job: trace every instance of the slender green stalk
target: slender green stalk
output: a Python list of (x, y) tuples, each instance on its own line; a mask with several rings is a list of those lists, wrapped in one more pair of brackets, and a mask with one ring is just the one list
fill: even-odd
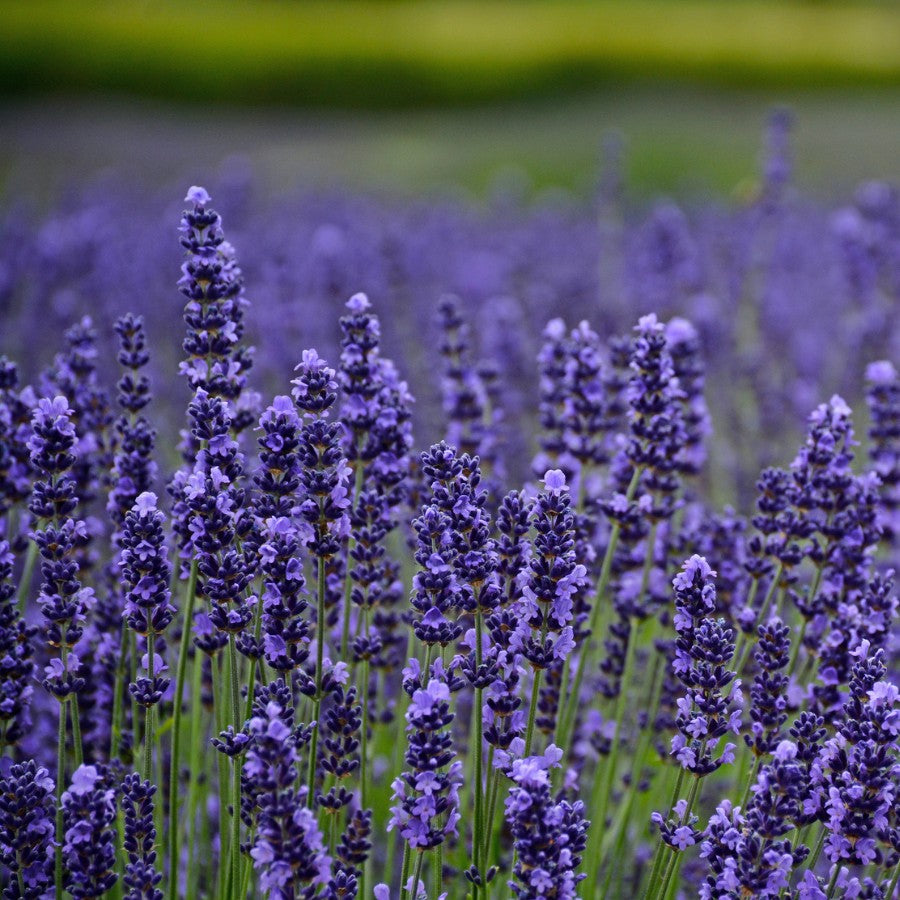
[(818, 838), (815, 846), (807, 862), (807, 868), (813, 872), (823, 848), (826, 834), (824, 827), (820, 825)]
[[(360, 789), (361, 806), (364, 811), (369, 808), (369, 769), (368, 765), (369, 696), (370, 661), (367, 653), (362, 663), (363, 664), (360, 688), (362, 707), (360, 760)], [(366, 894), (366, 878), (369, 859), (368, 858), (362, 868), (359, 881), (359, 896), (363, 898)], [(368, 634), (368, 605), (363, 605), (363, 611), (365, 633)]]
[(537, 706), (543, 670), (535, 668), (532, 688), (525, 740), (524, 756), (528, 757), (531, 753), (536, 716)]
[(413, 900), (417, 900), (418, 895), (418, 891), (424, 857), (425, 853), (421, 851), (417, 851), (417, 856), (411, 888), (409, 893)]
[(317, 560), (317, 618), (316, 681), (316, 693), (314, 698), (313, 731), (310, 747), (307, 785), (308, 791), (306, 800), (308, 808), (312, 809), (314, 804), (317, 754), (320, 725), (319, 721), (321, 708), (323, 672), (323, 662), (325, 627), (325, 567), (324, 560), (320, 556)]
[(110, 742), (109, 755), (110, 759), (119, 759), (120, 757), (124, 709), (123, 697), (126, 690), (126, 681), (125, 677), (127, 654), (123, 652), (118, 655), (116, 669)]
[[(684, 858), (684, 853), (672, 851), (673, 856), (666, 870), (658, 896), (659, 900), (663, 900), (668, 896), (670, 886), (677, 883), (677, 876)], [(681, 820), (683, 825), (688, 822), (699, 792), (700, 778), (694, 776), (689, 793), (686, 808)]]
[(741, 803), (741, 808), (746, 809), (752, 787), (756, 780), (757, 773), (761, 762), (761, 757), (756, 756), (754, 759), (743, 795)]
[(17, 593), (17, 605), (20, 616), (24, 616), (27, 607), (28, 597), (38, 556), (38, 550), (37, 545), (33, 540), (29, 542), (24, 566)]
[(73, 746), (75, 761), (75, 768), (80, 767), (83, 763), (83, 746), (80, 725), (78, 698), (77, 694), (73, 694), (69, 699), (71, 720), (72, 724)]
[[(228, 839), (229, 833), (228, 808), (230, 801), (230, 787), (228, 777), (227, 761), (225, 755), (216, 751), (219, 798), (218, 810), (219, 830), (219, 876), (217, 880), (217, 893), (220, 898), (227, 898), (227, 881), (231, 873), (230, 867), (225, 861), (230, 859), (228, 851)], [(224, 711), (225, 698), (223, 670), (227, 662), (227, 656), (223, 653), (219, 653), (214, 661), (213, 682), (213, 699), (217, 730), (224, 731), (226, 718)]]
[[(347, 553), (347, 563), (344, 581), (344, 591), (343, 602), (340, 658), (345, 660), (348, 656), (350, 627), (351, 598), (352, 590), (352, 580), (350, 576), (350, 554), (356, 542), (351, 535), (348, 542)], [(363, 484), (364, 468), (358, 454), (359, 443), (357, 439), (357, 457), (354, 463), (354, 484), (350, 510), (355, 510), (358, 498)], [(361, 890), (360, 896), (364, 896)]]
[[(484, 802), (483, 791), (483, 723), (482, 719), (483, 689), (477, 686), (475, 690), (474, 733), (474, 760), (475, 764), (474, 793), (474, 825), (472, 852), (475, 868), (482, 874), (483, 806)], [(480, 606), (476, 611), (476, 669), (480, 669), (482, 662), (483, 615)], [(480, 891), (478, 885), (473, 885), (473, 895), (477, 898)]]
[(661, 657), (656, 653), (650, 683), (650, 690), (648, 700), (642, 707), (648, 711), (647, 726), (642, 732), (631, 770), (630, 789), (616, 828), (610, 833), (614, 839), (610, 842), (604, 836), (604, 847), (600, 860), (606, 862), (612, 847), (614, 858), (620, 857), (636, 803), (638, 785), (647, 762), (647, 757), (651, 747), (655, 721), (658, 711), (664, 677), (664, 670)]
[[(587, 858), (597, 860), (601, 841), (606, 828), (605, 821), (616, 775), (619, 751), (623, 738), (623, 721), (629, 686), (633, 673), (639, 623), (632, 618), (626, 648), (626, 656), (618, 694), (614, 720), (616, 724), (616, 729), (604, 770), (604, 778), (595, 780), (591, 800), (591, 820), (597, 826), (590, 830)], [(589, 869), (584, 896), (594, 896), (599, 867), (593, 864)]]
[[(656, 890), (659, 878), (666, 859), (665, 853), (666, 847), (660, 837), (657, 843), (657, 847), (646, 890), (643, 895), (644, 900), (651, 900), (656, 894)], [(670, 815), (679, 798), (685, 776), (686, 770), (679, 766), (677, 777), (670, 801), (667, 807), (667, 816)]]
[(61, 798), (65, 779), (66, 718), (67, 701), (59, 701), (59, 718), (57, 758), (56, 797), (56, 817), (55, 880), (55, 892), (56, 900), (62, 900), (63, 894), (63, 876), (62, 849), (64, 841), (64, 832), (63, 811)]
[[(265, 683), (264, 661), (258, 660), (254, 656), (250, 661), (247, 697), (244, 719), (249, 719), (251, 716), (258, 668), (260, 670), (262, 682)], [(254, 615), (254, 640), (259, 643), (261, 632), (262, 614), (261, 616), (263, 603), (260, 599), (256, 604)]]
[[(180, 758), (182, 722), (182, 708), (186, 670), (197, 583), (197, 564), (196, 560), (191, 563), (176, 674), (175, 690), (173, 700), (173, 729), (169, 782), (169, 798), (168, 847), (170, 882), (168, 895), (170, 900), (177, 900), (177, 883), (179, 839), (178, 795), (180, 775)], [(196, 779), (196, 774), (192, 774), (192, 779)], [(194, 698), (195, 702), (200, 698)]]
[[(616, 730), (602, 781), (596, 781), (591, 803), (592, 819), (599, 827), (592, 829), (589, 838), (587, 858), (599, 861), (602, 838), (605, 831), (605, 823), (615, 781), (619, 753), (625, 734), (625, 723), (626, 707), (633, 677), (636, 654), (642, 622), (631, 616), (626, 643), (626, 654), (615, 707), (614, 720)], [(655, 558), (657, 523), (653, 522), (647, 536), (647, 544), (637, 605), (642, 602), (649, 584), (649, 578)], [(586, 896), (594, 896), (600, 866), (592, 865), (589, 869), (585, 892)], [(599, 807), (596, 801), (599, 796)]]
[(787, 675), (789, 679), (794, 675), (799, 658), (799, 653), (803, 643), (809, 623), (808, 619), (804, 618), (799, 632), (791, 648), (791, 652), (789, 662), (787, 669)]
[[(241, 824), (240, 807), (241, 785), (241, 770), (240, 757), (233, 757), (232, 762), (233, 771), (232, 804), (231, 874), (231, 883), (235, 891), (240, 883), (240, 836)], [(232, 722), (237, 733), (242, 727), (239, 681), (239, 660), (236, 643), (235, 634), (229, 634), (229, 642)]]
[(893, 900), (900, 876), (900, 862), (894, 866), (894, 870), (885, 895), (889, 900)]
[(762, 605), (754, 621), (754, 625), (749, 637), (742, 632), (739, 638), (740, 647), (735, 650), (734, 658), (737, 662), (736, 671), (741, 674), (745, 666), (756, 639), (756, 626), (764, 621), (781, 577), (783, 570), (783, 565), (780, 561), (776, 567)]
[[(591, 612), (590, 625), (590, 635), (585, 645), (581, 650), (573, 684), (568, 696), (560, 721), (562, 725), (558, 739), (558, 745), (562, 747), (570, 746), (578, 707), (582, 683), (589, 664), (592, 660), (597, 640), (604, 599), (611, 574), (611, 569), (620, 534), (620, 523), (614, 522), (611, 527), (609, 538), (601, 566), (601, 570), (594, 596), (594, 604)], [(634, 471), (626, 492), (626, 498), (631, 501), (636, 491), (644, 468), (638, 467)]]
[(200, 790), (201, 749), (205, 744), (204, 735), (201, 731), (202, 707), (201, 701), (203, 656), (199, 650), (194, 653), (192, 668), (190, 712), (190, 734), (191, 738), (189, 764), (188, 812), (189, 829), (187, 883), (187, 900), (195, 900), (197, 888), (197, 877), (199, 873), (195, 871), (197, 820), (197, 812)]
[(411, 860), (411, 850), (408, 842), (404, 840), (404, 850), (401, 869), (400, 894), (401, 899), (404, 893), (409, 876), (409, 872)]
[(838, 878), (840, 874), (840, 867), (836, 865), (835, 866), (826, 891), (826, 896), (827, 900), (832, 900), (833, 896), (834, 898)]
[[(145, 732), (143, 765), (144, 779), (148, 781), (152, 780), (152, 752), (154, 737), (154, 722), (153, 718), (154, 706), (148, 706), (145, 710)], [(147, 637), (148, 675), (151, 685), (154, 678), (154, 664), (155, 638), (154, 629), (150, 627)]]
[(434, 849), (433, 854), (433, 896), (438, 899), (443, 891), (443, 843), (439, 843)]

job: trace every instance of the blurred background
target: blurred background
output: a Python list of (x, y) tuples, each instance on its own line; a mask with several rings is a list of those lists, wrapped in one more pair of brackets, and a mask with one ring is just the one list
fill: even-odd
[(0, 185), (46, 192), (63, 181), (111, 166), (147, 180), (194, 170), (198, 177), (238, 153), (272, 189), (325, 184), (407, 193), (455, 187), (483, 196), (497, 178), (523, 177), (531, 187), (585, 190), (595, 182), (599, 138), (614, 128), (625, 138), (624, 179), (635, 202), (664, 192), (679, 198), (752, 191), (763, 121), (772, 104), (788, 105), (795, 114), (796, 183), (825, 197), (839, 196), (862, 177), (896, 179), (900, 173), (900, 4), (893, 0), (451, 0), (199, 0), (124, 3), (82, 0), (3, 0), (0, 14)]
[[(355, 291), (368, 291), (384, 323), (384, 346), (416, 393), (417, 440), (423, 445), (445, 433), (435, 305), (442, 293), (455, 293), (472, 334), (470, 367), (486, 408), (502, 416), (503, 463), (513, 482), (526, 476), (535, 447), (540, 335), (550, 317), (590, 321), (600, 344), (628, 332), (640, 314), (687, 317), (698, 327), (717, 442), (708, 470), (708, 495), (749, 508), (760, 466), (789, 461), (811, 409), (838, 390), (855, 406), (864, 429), (864, 371), (873, 360), (900, 355), (900, 3), (835, 0), (166, 0), (122, 3), (81, 0), (1, 0), (0, 28), (0, 350), (19, 361), (23, 382), (36, 381), (62, 346), (91, 345), (91, 358), (111, 384), (115, 370), (114, 318), (129, 309), (144, 314), (173, 447), (184, 413), (185, 387), (174, 388), (182, 333), (177, 225), (188, 185), (206, 185), (239, 257), (250, 302), (247, 339), (258, 347), (253, 386), (268, 395), (284, 391), (301, 348), (313, 346), (334, 361), (343, 304)], [(71, 329), (88, 312), (94, 323)]]

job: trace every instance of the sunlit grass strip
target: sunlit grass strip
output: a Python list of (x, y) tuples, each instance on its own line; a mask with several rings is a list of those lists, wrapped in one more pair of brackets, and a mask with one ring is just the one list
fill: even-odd
[(99, 90), (232, 103), (269, 102), (305, 105), (398, 106), (429, 102), (458, 103), (521, 96), (587, 86), (607, 80), (673, 77), (719, 84), (785, 85), (896, 84), (900, 82), (900, 11), (889, 5), (815, 5), (757, 0), (728, 4), (704, 0), (670, 3), (647, 0), (542, 3), (452, 2), (327, 4), (323, 2), (219, 3), (214, 13), (198, 2), (137, 7), (46, 0), (4, 4), (0, 12), (0, 81), (7, 92)]

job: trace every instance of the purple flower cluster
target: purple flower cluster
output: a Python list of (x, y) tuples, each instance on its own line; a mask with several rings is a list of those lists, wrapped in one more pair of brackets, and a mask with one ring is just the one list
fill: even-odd
[(541, 757), (528, 757), (512, 763), (510, 776), (514, 784), (506, 801), (506, 816), (512, 835), (517, 860), (513, 873), (514, 879), (509, 884), (515, 896), (524, 900), (552, 897), (561, 900), (574, 900), (578, 895), (577, 886), (586, 875), (577, 873), (585, 847), (589, 822), (584, 818), (584, 803), (553, 799), (546, 760)]
[(408, 746), (405, 755), (407, 770), (393, 782), (393, 802), (388, 829), (396, 829), (412, 849), (425, 850), (440, 845), (451, 835), (455, 834), (459, 818), (459, 788), (462, 782), (462, 762), (456, 759), (449, 727), (454, 718), (450, 710), (450, 677), (439, 661), (432, 666), (426, 683), (417, 661), (411, 660), (410, 665), (404, 672), (404, 688), (410, 696), (410, 704), (406, 714)]
[(714, 620), (712, 616), (716, 609), (714, 573), (702, 557), (692, 556), (673, 581), (675, 592), (675, 611), (674, 624), (676, 635), (673, 669), (685, 690), (678, 701), (677, 734), (672, 738), (671, 751), (683, 768), (699, 777), (712, 773), (724, 764), (733, 761), (735, 745), (729, 742), (721, 749), (718, 740), (731, 731), (738, 735), (740, 728), (740, 682), (728, 667), (734, 652), (734, 632), (722, 619)]
[(74, 772), (69, 789), (62, 794), (63, 817), (65, 830), (62, 852), (67, 875), (66, 888), (75, 898), (91, 898), (103, 896), (116, 883), (115, 862), (116, 858), (114, 825), (116, 817), (116, 791), (113, 785), (111, 774), (106, 768), (83, 764)]
[[(848, 286), (860, 313), (842, 360), (826, 358), (812, 321), (802, 368), (787, 290), (810, 275), (794, 248), (805, 228), (791, 204), (781, 122), (763, 195), (748, 211), (744, 247), (716, 213), (722, 241), (713, 245), (675, 205), (658, 206), (639, 226), (616, 224), (617, 191), (604, 194), (601, 239), (625, 248), (618, 273), (605, 243), (600, 310), (594, 283), (566, 266), (557, 213), (516, 233), (516, 278), (491, 268), (510, 223), (489, 234), (466, 282), (455, 285), (426, 246), (434, 225), (423, 218), (421, 248), (336, 204), (332, 226), (300, 216), (292, 239), (247, 257), (247, 283), (267, 290), (267, 303), (248, 320), (242, 273), (204, 188), (191, 188), (181, 226), (188, 430), (176, 447), (184, 409), (169, 417), (163, 388), (148, 418), (150, 384), (172, 360), (147, 348), (164, 321), (151, 306), (115, 318), (111, 336), (79, 320), (35, 389), (20, 387), (15, 366), (0, 360), (0, 820), (0, 892), (10, 897), (125, 895), (130, 900), (254, 893), (277, 898), (487, 900), (506, 890), (519, 898), (640, 897), (892, 898), (900, 885), (900, 704), (894, 580), (898, 446), (897, 385), (890, 334), (898, 197), (871, 187), (834, 226), (841, 262), (829, 277)], [(864, 363), (868, 368), (868, 444), (856, 459), (852, 408), (825, 383), (857, 402)], [(252, 251), (268, 226), (232, 195), (226, 208)], [(162, 499), (153, 493), (158, 465), (182, 459)], [(813, 407), (801, 448), (788, 464), (791, 426)], [(528, 327), (547, 319), (534, 383)], [(267, 352), (254, 371), (243, 336), (256, 328)], [(630, 296), (654, 307), (627, 337)], [(413, 404), (404, 373), (417, 377), (416, 429), (430, 439), (413, 445)], [(293, 321), (320, 294), (330, 303), (305, 317), (302, 345)], [(453, 229), (476, 228), (449, 217), (446, 258), (460, 252)], [(151, 245), (130, 260), (153, 282)], [(58, 310), (40, 282), (32, 287), (52, 318)], [(557, 319), (556, 290), (577, 328)], [(750, 474), (763, 461), (753, 513)], [(250, 376), (274, 389), (263, 403)], [(104, 344), (117, 337), (119, 370)], [(50, 693), (31, 689), (40, 668)], [(549, 264), (540, 283), (530, 258)], [(711, 379), (735, 389), (703, 392)], [(120, 414), (109, 409), (116, 377)]]

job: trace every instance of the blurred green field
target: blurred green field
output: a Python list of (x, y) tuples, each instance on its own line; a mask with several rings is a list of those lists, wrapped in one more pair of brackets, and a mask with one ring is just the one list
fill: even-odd
[(773, 104), (788, 104), (797, 120), (792, 140), (797, 186), (823, 199), (842, 202), (861, 179), (880, 178), (900, 182), (900, 106), (896, 90), (787, 91), (634, 86), (565, 98), (451, 110), (347, 111), (212, 108), (204, 104), (171, 104), (154, 101), (10, 99), (0, 105), (0, 194), (27, 195), (37, 202), (107, 169), (181, 193), (183, 179), (203, 184), (225, 167), (250, 164), (261, 189), (274, 192), (331, 186), (417, 196), (433, 191), (462, 190), (483, 198), (499, 180), (537, 191), (560, 187), (587, 195), (596, 181), (600, 140), (615, 129), (624, 139), (624, 176), (629, 198), (642, 203), (661, 193), (679, 198), (742, 197), (755, 189), (766, 117)]
[(220, 0), (164, 0), (154, 3), (89, 2), (85, 0), (8, 0), (0, 5), (0, 89), (7, 94), (98, 92), (217, 103), (390, 108), (428, 104), (453, 105), (543, 95), (633, 81), (658, 82), (670, 79), (721, 86), (798, 87), (900, 85), (900, 3), (798, 2), (794, 0), (595, 0), (518, 0), (423, 0), (404, 2), (385, 0)]

